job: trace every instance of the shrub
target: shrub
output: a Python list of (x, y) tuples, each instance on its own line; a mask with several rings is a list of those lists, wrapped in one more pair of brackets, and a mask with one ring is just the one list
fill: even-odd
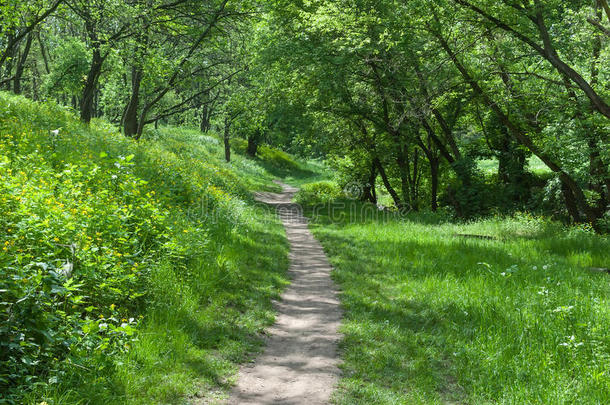
[(277, 149), (271, 147), (266, 145), (261, 145), (258, 149), (258, 155), (260, 159), (264, 162), (276, 167), (283, 169), (290, 170), (299, 170), (299, 164), (287, 153)]
[(295, 201), (301, 205), (308, 206), (319, 204), (326, 204), (341, 197), (343, 194), (341, 190), (335, 182), (329, 181), (321, 181), (319, 182), (304, 184), (295, 196)]
[[(247, 182), (220, 161), (220, 147), (186, 132), (159, 133), (157, 139), (137, 142), (126, 138), (105, 123), (93, 122), (90, 128), (83, 127), (71, 113), (52, 103), (43, 104), (0, 93), (0, 324), (0, 391), (7, 403), (20, 403), (29, 391), (42, 392), (77, 376), (83, 382), (85, 374), (110, 376), (120, 354), (128, 351), (149, 309), (158, 307), (167, 296), (159, 292), (159, 268), (171, 263), (171, 268), (185, 285), (199, 276), (192, 275), (189, 264), (196, 262), (206, 269), (214, 269), (223, 256), (219, 254), (237, 226), (246, 222), (243, 199), (248, 199)], [(217, 161), (207, 152), (215, 145), (219, 150)]]

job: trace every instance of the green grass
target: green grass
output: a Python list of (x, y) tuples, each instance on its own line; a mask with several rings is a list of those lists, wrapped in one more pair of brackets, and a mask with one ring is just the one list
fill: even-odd
[(317, 182), (328, 181), (332, 179), (332, 174), (324, 164), (324, 163), (320, 161), (311, 160), (306, 162), (301, 162), (301, 170), (292, 171), (284, 174), (283, 181), (297, 187), (300, 187), (306, 184)]
[[(551, 170), (536, 156), (531, 156), (527, 162), (527, 169), (534, 174), (538, 176), (551, 173)], [(487, 174), (496, 174), (498, 170), (498, 160), (494, 158), (492, 159), (482, 159), (478, 160), (477, 165), (480, 170)]]
[[(607, 267), (610, 262), (610, 240), (582, 229), (571, 228), (529, 217), (487, 219), (467, 224), (449, 224), (433, 214), (413, 214), (403, 219), (388, 216), (376, 219), (359, 214), (361, 205), (355, 209), (335, 207), (331, 221), (330, 210), (319, 210), (310, 227), (322, 243), (335, 268), (333, 276), (340, 286), (342, 305), (345, 311), (342, 329), (343, 377), (333, 399), (340, 404), (433, 404), (448, 403), (495, 404), (607, 404), (610, 399), (610, 276), (589, 271), (588, 266)], [(457, 234), (487, 235), (497, 239), (466, 237)]]
[[(140, 143), (125, 138), (106, 122), (96, 121), (84, 128), (71, 113), (52, 103), (40, 104), (0, 92), (0, 368), (0, 403), (146, 404), (151, 403), (178, 404), (195, 395), (224, 395), (239, 365), (259, 349), (261, 330), (274, 321), (271, 303), (285, 285), (288, 248), (281, 223), (251, 197), (250, 190), (277, 190), (272, 169), (279, 159), (292, 159), (269, 148), (267, 155), (252, 160), (236, 152), (230, 165), (224, 162), (223, 148), (217, 137), (182, 128), (163, 128), (148, 132)], [(59, 136), (50, 132), (59, 128)]]

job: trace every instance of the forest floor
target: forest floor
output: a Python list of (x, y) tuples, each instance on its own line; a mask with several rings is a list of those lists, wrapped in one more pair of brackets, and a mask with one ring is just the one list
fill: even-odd
[(233, 404), (327, 404), (339, 378), (338, 357), (339, 328), (341, 316), (337, 292), (330, 277), (331, 267), (321, 246), (309, 231), (299, 206), (290, 202), (298, 189), (282, 183), (283, 193), (256, 193), (257, 200), (269, 204), (275, 208), (286, 230), (286, 235), (290, 245), (290, 259), (289, 276), (292, 282), (276, 304), (277, 315), (276, 322), (267, 332), (268, 337), (265, 350), (255, 361), (242, 367), (229, 401)]

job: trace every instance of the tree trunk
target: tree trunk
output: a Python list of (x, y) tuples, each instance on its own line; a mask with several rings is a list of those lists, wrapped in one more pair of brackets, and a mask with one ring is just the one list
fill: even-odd
[(203, 93), (204, 99), (204, 103), (202, 107), (201, 115), (200, 128), (201, 132), (205, 133), (209, 131), (211, 126), (211, 114), (212, 110), (209, 105), (210, 101), (210, 90)]
[[(438, 207), (438, 181), (439, 173), (440, 159), (438, 155), (433, 149), (433, 142), (432, 137), (428, 133), (427, 147), (421, 138), (417, 137), (417, 142), (429, 162), (430, 168), (431, 190), (430, 198), (431, 208), (433, 212), (437, 211)], [(427, 133), (429, 131), (426, 129)]]
[(438, 208), (438, 187), (439, 165), (439, 158), (432, 158), (434, 159), (429, 159), (431, 180), (431, 211), (436, 212)]
[(398, 166), (401, 184), (402, 201), (403, 205), (408, 204), (412, 206), (412, 202), (410, 198), (410, 181), (409, 177), (410, 173), (410, 169), (408, 160), (408, 156), (406, 160), (401, 149), (398, 154), (396, 161), (397, 166)]
[(39, 92), (39, 88), (41, 80), (40, 77), (40, 73), (37, 67), (36, 63), (34, 63), (32, 69), (32, 87), (31, 92), (33, 101), (37, 101), (40, 99)]
[(413, 158), (413, 175), (411, 181), (411, 186), (410, 190), (411, 196), (411, 208), (417, 212), (419, 208), (418, 200), (419, 170), (419, 154), (418, 149), (415, 148)]
[(80, 118), (83, 123), (89, 124), (94, 112), (94, 101), (98, 80), (101, 72), (104, 59), (101, 54), (99, 47), (94, 47), (92, 55), (92, 58), (89, 72), (88, 72), (84, 88), (83, 89), (80, 108)]
[(32, 40), (32, 34), (28, 34), (26, 42), (24, 48), (20, 56), (17, 60), (17, 63), (14, 77), (13, 90), (15, 94), (21, 94), (22, 90), (21, 89), (21, 81), (25, 67), (26, 62), (31, 48)]
[(210, 112), (210, 110), (207, 105), (204, 105), (202, 109), (200, 128), (201, 132), (205, 133), (209, 131), (211, 127)]
[(362, 190), (362, 194), (360, 197), (360, 201), (368, 201), (374, 204), (377, 204), (377, 199), (375, 187), (376, 179), (377, 175), (377, 171), (374, 163), (372, 163), (370, 169), (370, 173), (367, 184), (365, 184)]
[(607, 184), (610, 180), (608, 172), (608, 167), (604, 163), (600, 155), (600, 149), (597, 143), (594, 139), (589, 138), (588, 142), (589, 154), (589, 180), (588, 189), (595, 192), (599, 196), (597, 202), (593, 208), (595, 211), (597, 216), (601, 218), (604, 215), (607, 208), (608, 200), (610, 189), (604, 190), (604, 184)]
[[(6, 74), (7, 79), (5, 83), (5, 90), (10, 91), (11, 89), (11, 78), (13, 67), (13, 62), (15, 50), (14, 47), (11, 47), (6, 49), (5, 53), (6, 57), (5, 76)], [(13, 41), (14, 35), (10, 34), (8, 37), (8, 42)]]
[(249, 156), (254, 157), (255, 157), (257, 152), (258, 146), (258, 132), (248, 137), (247, 142), (248, 140), (247, 149), (246, 151)]
[(46, 48), (45, 47), (40, 34), (40, 31), (37, 31), (36, 36), (37, 34), (37, 38), (39, 45), (44, 64), (45, 70), (45, 71), (48, 75), (50, 72), (49, 62)]
[(229, 117), (225, 117), (224, 122), (224, 144), (225, 158), (226, 162), (230, 162), (231, 158), (230, 141), (230, 131), (231, 121)]
[(138, 117), (139, 95), (142, 76), (142, 70), (135, 66), (132, 66), (131, 79), (132, 88), (131, 91), (131, 96), (125, 111), (123, 119), (123, 124), (124, 134), (129, 137), (133, 137), (137, 134), (139, 125), (138, 124)]
[(577, 205), (574, 195), (572, 191), (565, 182), (561, 181), (561, 189), (564, 199), (567, 210), (572, 219), (574, 223), (578, 223), (583, 222), (579, 211)]
[(582, 189), (578, 183), (549, 156), (536, 146), (529, 136), (516, 125), (502, 110), (496, 102), (489, 96), (472, 76), (460, 61), (455, 53), (449, 46), (446, 40), (437, 32), (433, 32), (441, 45), (465, 80), (470, 86), (483, 100), (489, 106), (509, 132), (516, 140), (526, 147), (535, 155), (541, 159), (551, 170), (559, 175), (561, 180), (569, 187), (579, 208), (583, 210), (588, 221), (598, 230), (597, 221), (599, 217), (588, 203)]
[(388, 179), (385, 171), (378, 157), (373, 158), (373, 164), (376, 166), (379, 173), (386, 189), (391, 196), (395, 204), (398, 209), (403, 209), (404, 205), (400, 199), (400, 198), (394, 189), (391, 185)]

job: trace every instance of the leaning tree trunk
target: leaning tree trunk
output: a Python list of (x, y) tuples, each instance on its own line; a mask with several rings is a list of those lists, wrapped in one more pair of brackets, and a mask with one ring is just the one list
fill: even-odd
[(132, 87), (131, 96), (125, 111), (123, 119), (123, 124), (124, 134), (129, 137), (133, 137), (137, 134), (139, 125), (138, 118), (138, 110), (140, 86), (142, 78), (142, 70), (134, 66), (132, 66), (132, 76), (131, 74)]
[(226, 162), (230, 162), (231, 160), (230, 139), (230, 131), (231, 121), (229, 117), (225, 117), (224, 122), (224, 144), (225, 158)]
[(93, 49), (91, 65), (86, 80), (85, 85), (83, 89), (80, 107), (80, 118), (82, 122), (88, 124), (93, 117), (94, 101), (98, 80), (102, 70), (103, 60), (99, 47)]
[(404, 205), (394, 188), (391, 185), (384, 169), (378, 157), (373, 158), (373, 163), (376, 167), (382, 179), (384, 185), (386, 189), (391, 196), (395, 204), (398, 209), (403, 209)]
[(18, 59), (13, 80), (13, 90), (15, 94), (21, 94), (22, 90), (21, 89), (21, 81), (25, 67), (26, 62), (31, 48), (32, 40), (32, 34), (29, 34), (28, 36), (22, 53)]

